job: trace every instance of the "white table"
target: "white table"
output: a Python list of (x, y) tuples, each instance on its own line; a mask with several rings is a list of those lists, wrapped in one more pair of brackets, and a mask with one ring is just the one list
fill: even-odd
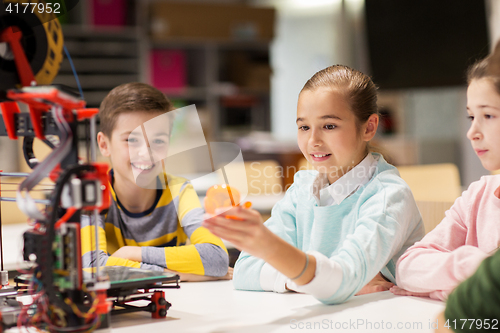
[[(231, 280), (199, 283), (182, 283), (180, 289), (165, 289), (167, 299), (172, 305), (165, 319), (152, 319), (150, 313), (140, 312), (112, 316), (110, 331), (121, 333), (152, 332), (238, 332), (242, 333), (267, 332), (312, 332), (316, 331), (327, 332), (416, 332), (421, 333), (432, 332), (431, 324), (435, 322), (436, 315), (444, 309), (444, 303), (425, 298), (393, 296), (390, 292), (385, 292), (355, 297), (342, 305), (325, 306), (309, 295), (293, 293), (279, 294), (268, 292), (254, 292), (234, 290)], [(6, 269), (12, 269), (19, 264), (20, 254), (19, 244), (22, 239), (22, 232), (28, 228), (26, 224), (4, 226), (4, 264)]]
[(238, 332), (243, 333), (316, 331), (327, 332), (413, 332), (424, 333), (433, 331), (431, 327), (438, 313), (444, 309), (444, 303), (425, 298), (395, 296), (388, 292), (357, 296), (342, 305), (325, 306), (309, 295), (293, 293), (279, 294), (268, 292), (235, 291), (230, 280), (198, 283), (182, 283), (179, 290), (166, 289), (166, 298), (172, 305), (165, 319), (152, 319), (150, 314), (141, 312), (112, 316), (110, 331), (119, 333), (154, 332)]

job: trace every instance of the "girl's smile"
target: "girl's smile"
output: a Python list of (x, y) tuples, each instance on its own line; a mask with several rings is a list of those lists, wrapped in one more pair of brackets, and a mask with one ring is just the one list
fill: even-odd
[(311, 156), (313, 161), (318, 162), (322, 162), (330, 158), (331, 154), (321, 153), (312, 153)]

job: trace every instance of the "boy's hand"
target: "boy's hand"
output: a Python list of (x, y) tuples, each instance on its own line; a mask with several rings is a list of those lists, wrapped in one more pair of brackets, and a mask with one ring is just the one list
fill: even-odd
[(166, 269), (163, 270), (166, 272), (173, 273), (179, 275), (180, 279), (180, 281), (187, 282), (201, 282), (205, 281), (226, 280), (231, 280), (233, 276), (233, 268), (229, 267), (226, 275), (221, 277), (206, 276), (187, 273), (181, 273), (174, 271)]
[(385, 291), (390, 290), (394, 285), (393, 283), (388, 281), (382, 276), (380, 272), (377, 275), (361, 289), (356, 295), (356, 296), (373, 293)]
[(141, 247), (135, 246), (125, 246), (120, 248), (110, 256), (115, 257), (117, 257), (134, 261), (141, 262), (142, 260), (142, 252)]

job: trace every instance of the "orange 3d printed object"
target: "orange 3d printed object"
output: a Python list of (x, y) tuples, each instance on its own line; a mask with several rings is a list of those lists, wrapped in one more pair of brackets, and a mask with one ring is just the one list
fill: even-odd
[[(209, 188), (207, 191), (204, 203), (206, 213), (215, 214), (216, 209), (221, 208), (228, 207), (228, 208), (236, 206), (240, 204), (241, 197), (239, 191), (235, 188), (225, 184), (220, 185), (215, 185)], [(243, 205), (244, 208), (250, 208), (251, 204), (250, 202), (245, 202)], [(235, 218), (230, 216), (226, 216), (226, 218)]]

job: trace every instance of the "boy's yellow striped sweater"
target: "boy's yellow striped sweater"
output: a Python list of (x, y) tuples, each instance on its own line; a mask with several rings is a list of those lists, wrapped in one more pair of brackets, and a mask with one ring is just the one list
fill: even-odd
[[(227, 273), (228, 265), (228, 254), (223, 242), (201, 225), (203, 212), (197, 195), (189, 181), (183, 178), (167, 175), (170, 187), (158, 191), (155, 203), (150, 209), (142, 213), (130, 213), (122, 206), (113, 190), (111, 204), (107, 213), (101, 215), (98, 223), (100, 258), (100, 266), (125, 266), (155, 270), (161, 270), (165, 268), (179, 272), (213, 276), (223, 276)], [(94, 251), (95, 237), (94, 226), (90, 226), (88, 216), (82, 216), (81, 223), (82, 253), (83, 267), (90, 267), (96, 260)], [(109, 256), (123, 246), (142, 246), (142, 263), (116, 257)], [(188, 238), (190, 244), (186, 245)]]

